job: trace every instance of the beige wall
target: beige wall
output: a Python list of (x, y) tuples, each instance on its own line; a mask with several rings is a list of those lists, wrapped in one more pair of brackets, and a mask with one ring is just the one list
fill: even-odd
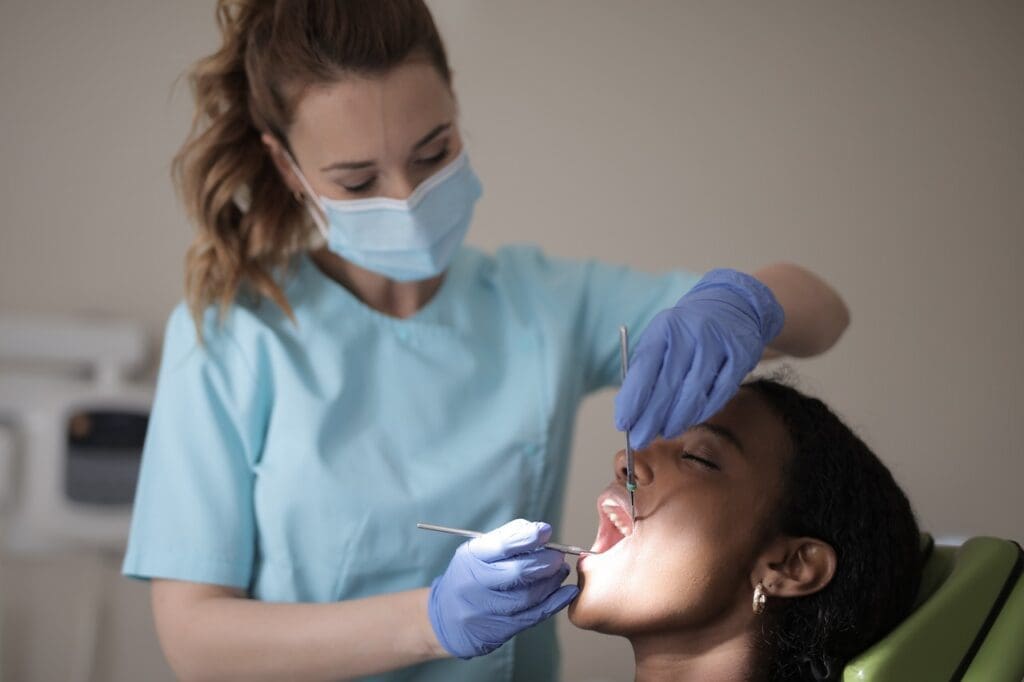
[[(432, 5), (448, 42), (472, 154), (487, 189), (469, 241), (489, 249), (510, 241), (536, 241), (553, 253), (625, 262), (646, 269), (724, 265), (750, 269), (768, 261), (793, 260), (820, 272), (841, 290), (853, 312), (853, 325), (839, 346), (822, 358), (794, 363), (808, 386), (836, 407), (885, 458), (909, 492), (924, 526), (939, 534), (993, 534), (1024, 539), (1024, 452), (1015, 437), (1022, 411), (1024, 324), (1020, 262), (1024, 248), (1024, 5), (1017, 2), (589, 2), (435, 0)], [(167, 180), (168, 161), (187, 128), (190, 112), (186, 90), (171, 91), (175, 76), (216, 42), (210, 2), (3, 0), (0, 11), (0, 310), (113, 313), (142, 318), (156, 334), (181, 292), (181, 261), (190, 233)], [(56, 679), (72, 634), (59, 617), (90, 584), (80, 556), (43, 568), (29, 560), (10, 562), (0, 590), (17, 592), (17, 615), (5, 614), (10, 679)], [(110, 568), (101, 666), (104, 680), (165, 679), (146, 614), (145, 589), (115, 578)], [(610, 458), (622, 439), (611, 427), (611, 394), (587, 401), (580, 415), (563, 538), (582, 544), (594, 531), (593, 497), (610, 476)], [(567, 680), (625, 679), (631, 670), (627, 646), (566, 626)]]

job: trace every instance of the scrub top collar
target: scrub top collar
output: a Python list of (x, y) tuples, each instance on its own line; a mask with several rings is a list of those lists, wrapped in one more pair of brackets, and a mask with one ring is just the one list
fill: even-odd
[[(398, 330), (427, 332), (453, 326), (451, 298), (459, 296), (458, 290), (468, 284), (467, 280), (473, 273), (472, 262), (478, 254), (473, 250), (462, 246), (446, 271), (441, 285), (424, 307), (408, 318), (399, 318), (382, 313), (367, 305), (344, 286), (329, 277), (318, 268), (308, 252), (297, 254), (295, 270), (285, 285), (286, 295), (292, 300), (299, 296), (307, 296), (316, 301), (316, 306), (325, 314), (354, 314), (374, 324)], [(477, 273), (484, 282), (491, 281), (490, 268), (477, 268)]]

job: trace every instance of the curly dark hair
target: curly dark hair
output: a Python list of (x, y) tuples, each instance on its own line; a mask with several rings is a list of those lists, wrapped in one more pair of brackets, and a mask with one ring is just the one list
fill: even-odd
[(792, 536), (810, 536), (828, 543), (837, 553), (836, 575), (822, 591), (804, 597), (770, 600), (761, 620), (760, 673), (768, 680), (838, 680), (847, 661), (890, 632), (910, 611), (919, 586), (922, 564), (919, 529), (907, 498), (879, 458), (821, 400), (805, 395), (788, 384), (788, 378), (757, 378), (744, 384), (781, 418), (791, 441), (792, 453), (784, 472), (781, 502), (768, 526), (772, 531)]

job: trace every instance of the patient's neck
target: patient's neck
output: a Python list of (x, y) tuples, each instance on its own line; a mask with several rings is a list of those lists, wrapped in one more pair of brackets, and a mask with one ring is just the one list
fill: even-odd
[(756, 650), (753, 643), (753, 633), (749, 631), (714, 627), (695, 631), (691, 630), (675, 632), (653, 633), (631, 637), (636, 663), (636, 682), (686, 681), (691, 680), (730, 681), (746, 681), (759, 678), (755, 673)]

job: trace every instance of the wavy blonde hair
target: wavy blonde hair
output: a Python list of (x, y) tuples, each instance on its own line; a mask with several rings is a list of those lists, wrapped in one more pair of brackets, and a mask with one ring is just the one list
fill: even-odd
[(293, 318), (292, 308), (274, 276), (296, 252), (308, 246), (312, 231), (308, 214), (281, 178), (260, 136), (269, 132), (288, 149), (288, 134), (298, 100), (307, 87), (335, 82), (349, 74), (380, 75), (414, 55), (423, 54), (450, 84), (451, 76), (444, 46), (426, 4), (421, 0), (217, 0), (216, 16), (223, 42), (218, 50), (194, 64), (188, 76), (196, 107), (190, 134), (172, 162), (172, 176), (197, 232), (186, 255), (186, 299), (201, 339), (203, 311), (216, 304), (222, 318), (241, 290), (272, 301)]

